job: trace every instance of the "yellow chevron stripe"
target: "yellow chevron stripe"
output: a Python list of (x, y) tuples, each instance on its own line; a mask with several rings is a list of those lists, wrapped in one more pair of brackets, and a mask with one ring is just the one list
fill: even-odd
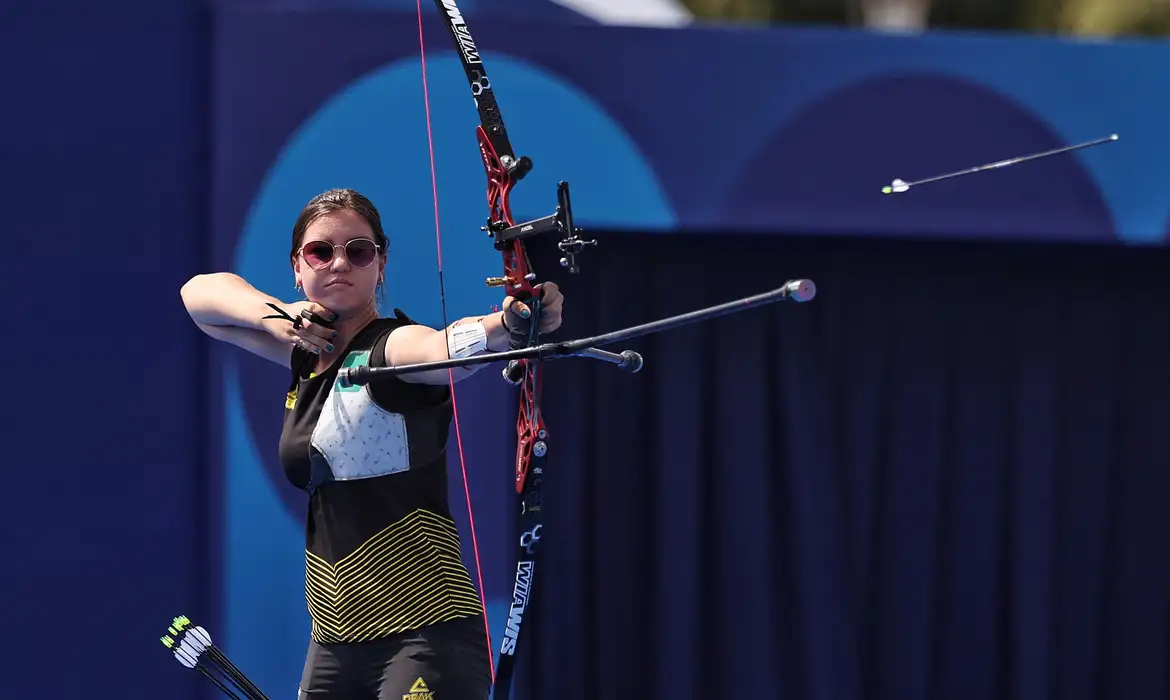
[(330, 564), (321, 557), (306, 550), (306, 602), (312, 621), (312, 637), (319, 643), (364, 641), (435, 623), (483, 613), (479, 596), (461, 559), (458, 532), (453, 520), (419, 509), (372, 536), (335, 564)]
[[(426, 618), (445, 611), (460, 611), (469, 614), (477, 614), (481, 611), (477, 600), (473, 595), (467, 594), (452, 595), (449, 591), (431, 589), (425, 592), (430, 596), (420, 596), (397, 606), (387, 604), (369, 612), (360, 619), (354, 620), (342, 625), (335, 623), (335, 616), (315, 614), (314, 620), (320, 627), (340, 636), (344, 634), (372, 627), (382, 627), (388, 625), (396, 628), (407, 629), (418, 622), (411, 619), (416, 616)], [(315, 612), (320, 612), (319, 606), (314, 605)]]
[[(344, 581), (337, 577), (337, 586), (319, 585), (319, 579), (311, 573), (307, 576), (310, 591), (323, 606), (331, 608), (349, 608), (355, 612), (385, 596), (383, 590), (392, 584), (396, 595), (388, 602), (392, 603), (404, 595), (425, 595), (425, 589), (418, 590), (438, 574), (449, 574), (434, 582), (441, 585), (452, 578), (470, 586), (470, 577), (458, 559), (445, 561), (441, 558), (430, 557), (425, 545), (398, 563), (389, 572), (382, 568), (371, 571), (364, 571)], [(349, 615), (337, 622), (346, 623), (352, 619)]]
[[(332, 627), (358, 627), (369, 623), (372, 618), (415, 607), (433, 599), (462, 594), (461, 600), (477, 600), (469, 576), (464, 582), (467, 588), (462, 591), (451, 585), (460, 578), (455, 567), (441, 567), (440, 572), (450, 574), (445, 580), (432, 580), (431, 576), (412, 576), (410, 580), (390, 583), (371, 590), (360, 598), (342, 601), (330, 600), (315, 592), (311, 592), (312, 603), (319, 613), (322, 623)], [(338, 602), (348, 609), (345, 614), (339, 613)]]
[(454, 612), (433, 618), (412, 627), (408, 626), (398, 627), (389, 626), (384, 628), (346, 636), (335, 636), (325, 631), (313, 623), (311, 633), (313, 640), (320, 644), (328, 644), (352, 642), (363, 642), (398, 633), (411, 629), (416, 629), (424, 624), (436, 624), (480, 614), (478, 607), (474, 612)]
[[(400, 531), (418, 525), (423, 521), (441, 531), (446, 533), (457, 540), (458, 532), (453, 520), (438, 515), (421, 509), (416, 509), (401, 519), (365, 541), (352, 552), (341, 559), (334, 566), (343, 566), (348, 562), (357, 558), (364, 552), (372, 548), (385, 539), (399, 535)], [(308, 556), (326, 563), (322, 558), (308, 551)]]
[(478, 603), (468, 578), (466, 590), (462, 591), (455, 589), (447, 581), (435, 581), (417, 590), (410, 591), (409, 597), (402, 595), (402, 591), (397, 591), (398, 595), (379, 597), (369, 601), (369, 609), (360, 611), (365, 614), (358, 618), (351, 618), (341, 621), (341, 626), (360, 626), (368, 623), (370, 619), (379, 616), (388, 615), (398, 610), (405, 610), (410, 607), (424, 604), (428, 601), (449, 599), (456, 595), (463, 594), (458, 598), (465, 601), (469, 599)]
[(482, 611), (479, 605), (460, 606), (459, 605), (436, 606), (432, 609), (421, 611), (415, 615), (406, 617), (390, 618), (372, 623), (364, 627), (339, 630), (320, 624), (316, 619), (312, 620), (312, 633), (314, 641), (321, 643), (335, 643), (365, 641), (420, 628), (424, 626), (450, 620), (481, 615)]
[[(377, 550), (373, 550), (361, 560), (362, 566), (331, 566), (319, 560), (306, 562), (309, 569), (323, 584), (339, 584), (343, 581), (356, 581), (361, 578), (373, 575), (381, 576), (395, 574), (396, 570), (417, 564), (411, 560), (431, 555), (440, 559), (460, 561), (457, 536), (435, 531), (423, 525), (411, 537), (392, 542), (387, 542)], [(447, 546), (439, 546), (444, 539), (448, 540)]]

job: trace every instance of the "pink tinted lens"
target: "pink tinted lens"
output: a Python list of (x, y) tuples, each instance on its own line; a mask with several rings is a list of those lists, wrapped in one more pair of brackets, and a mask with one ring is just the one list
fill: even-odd
[(367, 239), (357, 239), (347, 243), (345, 250), (350, 264), (356, 267), (365, 267), (371, 264), (375, 259), (377, 250), (375, 244), (371, 241)]
[(320, 241), (307, 243), (302, 250), (302, 255), (308, 264), (314, 267), (323, 267), (327, 265), (331, 262), (333, 255), (333, 247), (327, 243)]

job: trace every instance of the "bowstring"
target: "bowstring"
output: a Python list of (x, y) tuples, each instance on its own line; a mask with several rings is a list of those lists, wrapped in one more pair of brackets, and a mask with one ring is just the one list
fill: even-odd
[[(418, 24), (422, 81), (431, 172), (438, 273), (443, 328), (445, 337), (450, 333), (445, 298), (443, 274), (440, 221), (434, 149), (428, 86), (421, 0), (416, 0)], [(449, 381), (457, 446), (472, 539), (474, 557), (481, 598), (481, 605), (484, 617), (485, 635), (489, 657), (489, 669), (493, 685), (495, 681), (495, 667), (486, 602), (487, 597), (480, 560), (477, 536), (468, 480), (456, 399), (454, 368), (448, 368)], [(447, 342), (448, 359), (450, 359), (450, 346)]]

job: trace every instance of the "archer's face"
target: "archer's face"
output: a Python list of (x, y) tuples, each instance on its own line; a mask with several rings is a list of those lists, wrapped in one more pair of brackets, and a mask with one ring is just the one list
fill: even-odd
[(383, 251), (376, 250), (374, 234), (363, 218), (352, 211), (344, 210), (322, 215), (307, 228), (294, 264), (296, 278), (303, 286), (306, 297), (311, 301), (318, 303), (343, 317), (373, 305), (377, 283), (384, 269), (386, 259)]

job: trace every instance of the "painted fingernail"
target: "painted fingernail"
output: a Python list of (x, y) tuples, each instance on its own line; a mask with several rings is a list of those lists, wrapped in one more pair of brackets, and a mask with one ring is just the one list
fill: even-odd
[(522, 307), (519, 312), (519, 315), (523, 318), (528, 318), (532, 315), (530, 309), (526, 307)]
[(327, 344), (326, 349), (327, 352), (333, 352), (334, 350), (334, 345), (332, 344)]
[(335, 329), (332, 333), (332, 338), (336, 338), (338, 335), (338, 333)]

